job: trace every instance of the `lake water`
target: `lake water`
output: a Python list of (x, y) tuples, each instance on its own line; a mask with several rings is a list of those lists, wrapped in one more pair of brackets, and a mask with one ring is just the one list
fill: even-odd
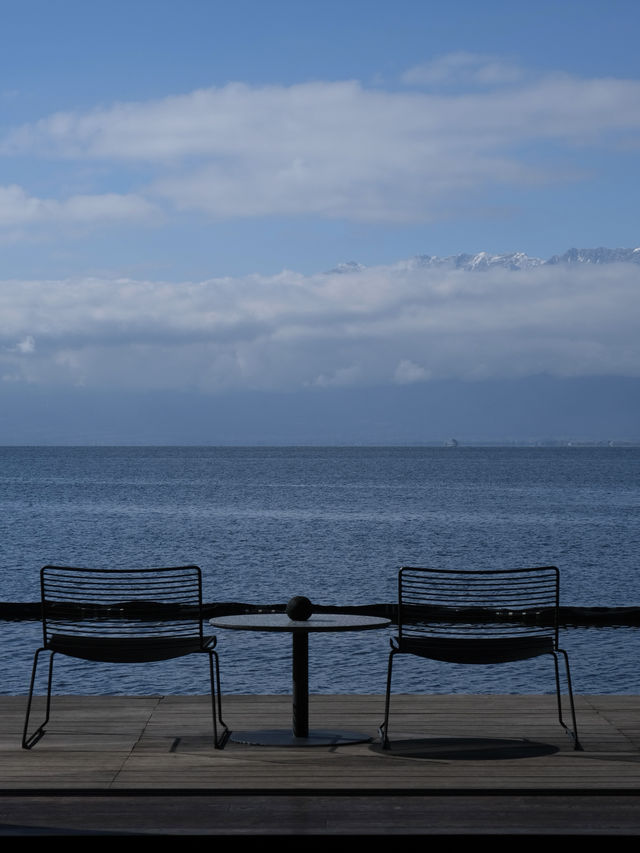
[[(395, 601), (397, 568), (403, 564), (463, 568), (496, 568), (555, 564), (561, 569), (563, 605), (640, 606), (640, 448), (242, 448), (0, 447), (0, 601), (37, 601), (39, 569), (45, 563), (107, 567), (136, 567), (197, 563), (203, 570), (204, 600), (281, 604), (297, 593), (323, 604), (345, 605)], [(640, 693), (637, 663), (640, 650), (640, 628), (572, 628), (564, 630), (561, 642), (571, 655), (577, 693)], [(396, 689), (411, 692), (553, 692), (552, 659), (491, 668), (442, 665), (402, 658), (398, 663)], [(314, 692), (383, 692), (389, 631), (311, 637), (311, 688)], [(196, 657), (171, 664), (109, 668), (68, 661), (58, 663), (57, 692), (197, 693), (206, 692), (205, 660)], [(290, 642), (287, 636), (218, 631), (224, 692), (289, 692)], [(39, 640), (37, 622), (3, 622), (3, 693), (26, 693), (31, 656)]]

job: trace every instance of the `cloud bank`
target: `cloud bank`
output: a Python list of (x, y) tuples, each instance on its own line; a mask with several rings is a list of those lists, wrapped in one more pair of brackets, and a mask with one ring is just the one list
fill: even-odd
[[(603, 78), (585, 79), (558, 73), (533, 79), (511, 62), (458, 51), (406, 71), (402, 83), (412, 88), (366, 88), (359, 81), (310, 82), (287, 86), (254, 86), (232, 83), (150, 101), (122, 103), (85, 112), (58, 113), (11, 130), (0, 141), (0, 155), (94, 164), (100, 173), (111, 170), (130, 185), (127, 194), (92, 199), (92, 215), (119, 210), (123, 218), (149, 213), (148, 206), (160, 204), (175, 214), (189, 210), (217, 219), (299, 215), (382, 223), (427, 222), (441, 219), (490, 187), (523, 188), (546, 182), (580, 179), (580, 167), (567, 167), (568, 158), (589, 147), (612, 152), (620, 145), (638, 146), (640, 126), (640, 81)], [(31, 219), (48, 214), (47, 203), (20, 197), (16, 215)], [(81, 203), (77, 198), (60, 200), (59, 213), (73, 218)], [(10, 221), (9, 206), (0, 199), (0, 226)], [(26, 193), (26, 189), (6, 187), (2, 192)]]
[(563, 377), (603, 375), (640, 376), (640, 336), (636, 333), (640, 310), (640, 265), (627, 263), (540, 266), (518, 271), (495, 269), (480, 271), (426, 268), (410, 261), (389, 266), (308, 276), (286, 271), (271, 277), (218, 278), (199, 282), (168, 283), (159, 281), (84, 279), (57, 281), (0, 281), (0, 374), (2, 382), (128, 389), (178, 389), (211, 392), (233, 389), (289, 390), (380, 385), (408, 385), (442, 379), (517, 378), (541, 374)]

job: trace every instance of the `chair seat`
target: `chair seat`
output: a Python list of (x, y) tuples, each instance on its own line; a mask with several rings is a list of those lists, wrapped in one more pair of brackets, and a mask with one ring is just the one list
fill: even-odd
[(50, 638), (48, 647), (51, 651), (86, 660), (109, 662), (150, 662), (170, 659), (206, 650), (214, 644), (215, 637), (205, 637), (201, 640), (200, 636), (184, 637), (113, 637), (109, 638), (54, 634)]
[(489, 664), (527, 659), (554, 652), (554, 643), (552, 638), (548, 636), (539, 637), (533, 636), (510, 636), (502, 638), (459, 638), (455, 637), (439, 638), (435, 637), (423, 638), (404, 637), (397, 642), (399, 652), (412, 654), (431, 659), (452, 662), (474, 664)]

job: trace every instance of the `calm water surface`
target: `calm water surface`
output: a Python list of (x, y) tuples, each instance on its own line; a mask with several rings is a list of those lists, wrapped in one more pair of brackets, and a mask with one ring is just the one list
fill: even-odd
[[(640, 605), (638, 509), (640, 504), (640, 448), (38, 448), (0, 448), (0, 600), (31, 601), (39, 599), (38, 570), (45, 563), (112, 567), (197, 564), (203, 569), (205, 601), (282, 602), (297, 593), (327, 605), (395, 601), (397, 568), (404, 564), (465, 568), (491, 568), (555, 564), (561, 568), (563, 604), (606, 606)], [(311, 688), (319, 692), (380, 692), (383, 688), (389, 631), (311, 638)], [(635, 663), (640, 649), (637, 629), (567, 629), (562, 640), (572, 656), (578, 692), (640, 692)], [(492, 668), (443, 666), (402, 660), (398, 667), (398, 690), (447, 692), (550, 692), (550, 662)], [(226, 692), (288, 692), (290, 650), (288, 637), (218, 631)], [(99, 675), (82, 662), (61, 665), (58, 691), (83, 693), (103, 691), (124, 693), (205, 692), (204, 662), (195, 658), (167, 666), (106, 669)], [(27, 688), (29, 660), (39, 637), (37, 624), (4, 622), (4, 670), (2, 693), (23, 693)]]

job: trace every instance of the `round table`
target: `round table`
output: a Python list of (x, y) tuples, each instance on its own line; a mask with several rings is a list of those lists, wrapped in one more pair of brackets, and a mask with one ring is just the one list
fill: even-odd
[(209, 621), (212, 626), (225, 629), (288, 633), (292, 634), (293, 657), (292, 668), (292, 730), (266, 730), (232, 733), (231, 741), (259, 745), (298, 746), (328, 745), (364, 742), (371, 740), (369, 736), (354, 732), (317, 730), (309, 731), (308, 654), (308, 638), (310, 633), (359, 631), (383, 628), (391, 624), (389, 619), (378, 617), (338, 613), (318, 613), (303, 621), (292, 620), (284, 613), (254, 613), (214, 618)]

